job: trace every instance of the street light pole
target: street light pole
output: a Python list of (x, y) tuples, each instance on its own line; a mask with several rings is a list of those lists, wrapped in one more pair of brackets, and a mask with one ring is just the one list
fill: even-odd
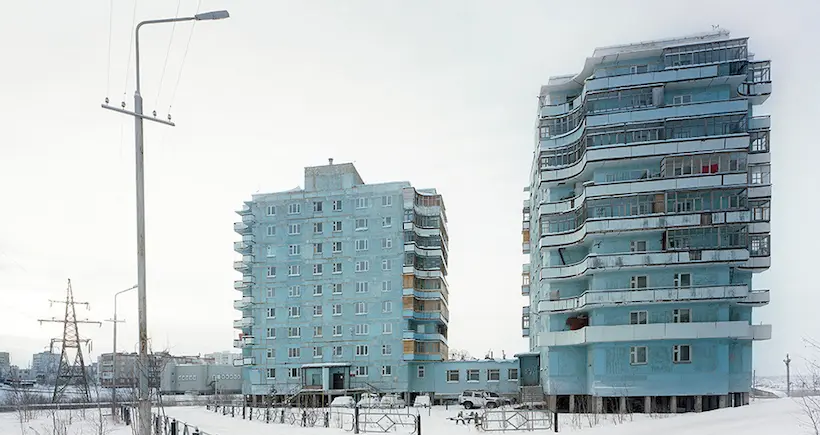
[(118, 320), (117, 315), (117, 297), (121, 294), (139, 288), (135, 285), (127, 289), (116, 292), (114, 296), (114, 306), (113, 319), (107, 320), (113, 323), (113, 336), (112, 359), (112, 374), (111, 387), (112, 417), (116, 418), (116, 399), (117, 363), (117, 324), (125, 321), (123, 320)]
[(223, 10), (196, 14), (195, 16), (141, 21), (135, 28), (135, 52), (136, 90), (134, 96), (134, 112), (121, 108), (108, 105), (108, 100), (101, 107), (135, 117), (136, 186), (137, 221), (138, 304), (139, 338), (139, 358), (138, 431), (138, 435), (150, 435), (151, 426), (149, 388), (148, 335), (147, 326), (146, 269), (144, 185), (143, 118), (171, 126), (175, 123), (151, 117), (146, 117), (143, 113), (143, 101), (141, 95), (140, 70), (139, 35), (140, 28), (145, 25), (189, 21), (217, 20), (228, 18), (230, 13)]

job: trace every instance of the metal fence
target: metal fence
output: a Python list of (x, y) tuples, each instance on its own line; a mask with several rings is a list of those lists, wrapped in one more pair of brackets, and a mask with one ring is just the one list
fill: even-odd
[(153, 414), (152, 423), (152, 435), (217, 435), (215, 434), (206, 432), (199, 430), (196, 426), (190, 425), (180, 420), (161, 415)]
[(483, 431), (523, 431), (546, 430), (553, 429), (556, 433), (558, 429), (557, 413), (549, 410), (512, 410), (503, 408), (485, 411), (481, 417), (480, 425)]

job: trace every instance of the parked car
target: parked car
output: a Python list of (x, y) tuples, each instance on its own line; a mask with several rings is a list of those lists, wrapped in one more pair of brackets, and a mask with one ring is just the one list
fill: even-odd
[(364, 393), (356, 406), (363, 408), (374, 408), (380, 406), (380, 400), (378, 395), (370, 393)]
[(380, 406), (383, 408), (402, 408), (406, 406), (406, 402), (401, 398), (397, 395), (393, 394), (388, 394), (383, 396), (380, 402)]
[(422, 407), (427, 408), (431, 407), (432, 403), (431, 399), (429, 395), (420, 395), (415, 398), (413, 406), (416, 407)]
[(500, 404), (498, 400), (488, 395), (489, 392), (477, 390), (466, 390), (458, 397), (458, 403), (467, 409), (487, 407), (488, 408), (497, 408)]
[(497, 402), (499, 406), (504, 406), (511, 405), (513, 404), (513, 400), (507, 397), (499, 395), (498, 393), (492, 392), (486, 392), (486, 395), (492, 398)]
[(356, 401), (352, 397), (348, 396), (340, 396), (333, 399), (330, 405), (332, 407), (339, 407), (350, 408), (355, 407)]

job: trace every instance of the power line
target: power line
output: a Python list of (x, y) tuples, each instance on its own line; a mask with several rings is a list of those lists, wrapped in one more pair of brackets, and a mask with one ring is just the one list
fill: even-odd
[[(178, 75), (174, 89), (173, 87), (171, 98), (169, 102), (169, 108), (168, 112), (170, 113), (172, 105), (173, 104), (176, 92), (179, 86), (185, 62), (194, 30), (196, 26), (196, 22), (195, 20), (191, 28), (184, 52)], [(202, 0), (199, 0), (197, 6), (195, 14), (199, 13), (201, 6)]]
[[(158, 103), (162, 87), (170, 53), (171, 49), (176, 25), (175, 21), (172, 26), (166, 53), (165, 59), (163, 65), (162, 71), (155, 101), (155, 107)], [(173, 18), (179, 17), (179, 11), (181, 3), (181, 0), (178, 0), (176, 11)]]
[(109, 24), (108, 47), (107, 66), (107, 70), (106, 95), (108, 95), (110, 88), (111, 62), (111, 55), (113, 20), (113, 0), (110, 0), (109, 5)]
[[(129, 49), (125, 74), (124, 97), (127, 93), (130, 63), (133, 47), (134, 31), (130, 31), (130, 36)], [(132, 24), (131, 29), (134, 29), (136, 24), (136, 20), (137, 0), (134, 0), (134, 5), (132, 15)]]

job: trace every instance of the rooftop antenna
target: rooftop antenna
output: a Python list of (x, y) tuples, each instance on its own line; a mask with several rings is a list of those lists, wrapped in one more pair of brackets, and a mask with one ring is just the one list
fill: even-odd
[(712, 30), (718, 30), (720, 27), (720, 25), (718, 24), (716, 25), (712, 25)]
[(328, 165), (333, 165), (333, 158), (328, 158)]

